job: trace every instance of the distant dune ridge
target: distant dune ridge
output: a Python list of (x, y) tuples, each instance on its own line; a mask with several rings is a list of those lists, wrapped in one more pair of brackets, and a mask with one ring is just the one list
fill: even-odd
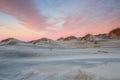
[(55, 44), (55, 41), (51, 39), (45, 38), (41, 38), (41, 39), (29, 41), (28, 43), (30, 43), (38, 45), (41, 44), (39, 45), (44, 45), (45, 44), (50, 45)]
[(95, 36), (91, 34), (89, 34), (85, 35), (83, 38), (82, 36), (82, 40), (90, 40), (90, 41), (95, 39)]
[[(62, 43), (58, 43), (62, 41), (64, 45), (64, 42), (67, 42), (71, 41), (70, 43), (71, 45), (72, 41), (74, 41), (72, 42), (78, 41), (76, 42), (83, 41), (82, 44), (85, 43), (87, 42), (85, 41), (96, 41), (110, 39), (120, 39), (120, 28), (117, 28), (112, 30), (108, 33), (106, 34), (100, 34), (96, 35), (88, 34), (82, 37), (69, 36), (65, 38), (62, 37), (56, 40), (57, 41), (50, 39), (46, 38), (42, 38), (35, 40), (34, 40), (27, 42), (21, 41), (17, 39), (13, 38), (3, 39), (5, 40), (0, 41), (0, 44), (4, 44), (13, 45), (17, 44), (26, 43), (40, 45), (45, 45), (43, 44), (51, 45), (55, 45), (60, 44)], [(81, 42), (80, 43), (81, 45)]]
[(104, 39), (109, 39), (109, 38), (108, 34), (100, 34), (96, 35), (88, 34), (81, 38), (81, 40), (84, 40), (91, 41)]
[(56, 40), (59, 41), (65, 41), (76, 40), (81, 39), (74, 36), (69, 36), (65, 38), (62, 37)]
[(46, 38), (40, 38), (42, 39), (34, 40), (33, 40), (28, 43), (38, 44), (36, 43), (43, 42), (49, 42), (53, 40)]
[(19, 43), (23, 43), (24, 42), (14, 38), (7, 38), (9, 39), (5, 39), (0, 42), (0, 44), (5, 44), (14, 45)]
[(99, 34), (94, 36), (98, 37), (96, 38), (107, 39), (109, 38), (109, 35), (107, 34)]

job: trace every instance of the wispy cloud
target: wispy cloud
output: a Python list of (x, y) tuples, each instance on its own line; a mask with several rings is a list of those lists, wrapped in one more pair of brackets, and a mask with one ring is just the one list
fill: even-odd
[(37, 9), (35, 7), (35, 3), (33, 1), (35, 0), (0, 0), (0, 12), (2, 12), (13, 16), (19, 20), (20, 20), (22, 24), (27, 24), (31, 26), (25, 26), (25, 27), (36, 30), (40, 30), (40, 29), (44, 28), (45, 24), (45, 17), (41, 15)]
[(3, 24), (0, 24), (0, 30), (7, 29), (12, 29), (8, 26)]

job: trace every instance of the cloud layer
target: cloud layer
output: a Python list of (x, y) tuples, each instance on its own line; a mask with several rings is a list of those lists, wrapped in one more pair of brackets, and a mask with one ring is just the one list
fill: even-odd
[(22, 25), (23, 23), (25, 27), (36, 30), (40, 30), (40, 29), (44, 28), (45, 24), (45, 17), (41, 15), (37, 9), (35, 7), (35, 3), (33, 1), (35, 0), (0, 0), (0, 12), (2, 12), (13, 16), (19, 20), (20, 20)]
[[(2, 32), (0, 32), (0, 36), (13, 37), (15, 37), (28, 40), (29, 39), (35, 39), (42, 37), (46, 37), (54, 39), (56, 39), (62, 36), (65, 37), (70, 35), (74, 35), (79, 37), (89, 33), (93, 34), (106, 33), (110, 31), (112, 29), (118, 27), (120, 27), (120, 0), (76, 0), (0, 0), (0, 12), (10, 15), (17, 19), (19, 23), (11, 23), (11, 25), (5, 24), (1, 24)], [(14, 30), (19, 27), (16, 26), (18, 25), (15, 26), (15, 24), (22, 25), (18, 28), (22, 30)], [(14, 26), (14, 29), (9, 28), (10, 26)], [(5, 19), (6, 18), (8, 17), (4, 15)], [(17, 34), (21, 34), (22, 35), (17, 35)], [(23, 30), (23, 26), (25, 27)], [(14, 21), (15, 20), (11, 21), (14, 22)]]

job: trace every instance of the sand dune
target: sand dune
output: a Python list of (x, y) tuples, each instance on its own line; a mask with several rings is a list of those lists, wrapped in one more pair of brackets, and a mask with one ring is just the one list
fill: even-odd
[[(98, 43), (102, 45), (98, 47), (93, 46), (85, 47), (83, 47), (74, 45), (72, 46), (65, 46), (69, 43), (64, 43), (65, 45), (55, 46), (33, 45), (23, 44), (25, 45), (1, 45), (0, 48), (0, 80), (120, 80), (120, 75), (119, 77), (120, 71), (119, 69), (120, 65), (120, 44), (119, 46), (120, 41), (118, 40), (110, 40), (108, 41), (101, 41)], [(90, 42), (90, 44), (93, 44), (93, 42)], [(87, 44), (86, 46), (89, 44), (87, 42)]]

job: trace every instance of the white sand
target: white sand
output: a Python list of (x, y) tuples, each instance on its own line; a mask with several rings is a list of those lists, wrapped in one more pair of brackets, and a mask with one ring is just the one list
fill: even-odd
[(110, 46), (92, 47), (87, 48), (67, 47), (61, 47), (41, 46), (23, 45), (25, 46), (20, 45), (16, 46), (7, 46), (9, 45), (4, 46), (0, 46), (0, 80), (120, 80), (120, 48), (117, 43), (117, 46)]

